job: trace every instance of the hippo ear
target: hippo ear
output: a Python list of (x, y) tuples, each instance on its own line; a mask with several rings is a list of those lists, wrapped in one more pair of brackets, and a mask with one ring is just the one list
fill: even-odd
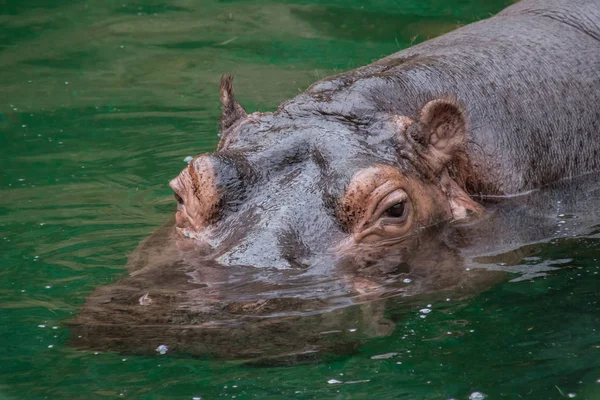
[(235, 123), (241, 119), (245, 118), (247, 114), (243, 107), (235, 99), (233, 88), (233, 76), (229, 74), (225, 74), (221, 77), (220, 86), (220, 98), (222, 105), (222, 110), (220, 122), (222, 132), (229, 128)]
[(463, 148), (466, 140), (467, 132), (467, 127), (465, 113), (463, 109), (456, 100), (449, 98), (442, 98), (428, 102), (421, 110), (418, 124), (409, 133), (415, 141), (421, 145), (419, 153), (424, 157), (429, 165), (434, 171), (439, 173), (449, 162), (453, 160), (457, 152)]

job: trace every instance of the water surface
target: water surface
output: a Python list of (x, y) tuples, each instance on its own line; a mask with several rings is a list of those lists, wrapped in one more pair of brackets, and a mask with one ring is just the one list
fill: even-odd
[[(349, 307), (314, 321), (313, 341), (332, 344), (317, 359), (262, 362), (232, 357), (215, 358), (184, 351), (103, 351), (75, 347), (69, 323), (96, 289), (127, 278), (127, 257), (141, 241), (169, 219), (175, 205), (167, 183), (184, 165), (184, 157), (215, 149), (218, 114), (217, 85), (222, 72), (234, 72), (239, 99), (249, 111), (269, 110), (322, 77), (358, 66), (494, 13), (511, 3), (507, 0), (481, 1), (233, 1), (13, 1), (0, 1), (0, 206), (0, 398), (144, 398), (148, 399), (235, 398), (336, 398), (465, 399), (478, 390), (493, 398), (561, 399), (573, 394), (585, 399), (600, 398), (600, 308), (598, 291), (600, 262), (599, 220), (585, 219), (596, 212), (597, 186), (586, 184), (491, 213), (504, 224), (483, 225), (481, 237), (490, 239), (462, 252), (463, 273), (500, 269), (500, 277), (462, 293), (458, 288), (418, 298), (398, 296)], [(164, 343), (148, 343), (150, 350)]]

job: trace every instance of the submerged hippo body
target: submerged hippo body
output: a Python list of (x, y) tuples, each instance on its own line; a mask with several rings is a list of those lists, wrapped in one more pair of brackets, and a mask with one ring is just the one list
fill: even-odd
[[(135, 251), (129, 263), (129, 277), (95, 291), (72, 324), (74, 342), (81, 346), (130, 352), (153, 352), (160, 343), (187, 353), (249, 358), (267, 355), (304, 354), (356, 345), (356, 337), (332, 339), (323, 332), (358, 330), (366, 337), (385, 335), (393, 328), (384, 316), (386, 297), (422, 298), (451, 291), (453, 299), (479, 292), (498, 280), (498, 272), (466, 268), (493, 260), (495, 270), (498, 257), (474, 258), (482, 254), (500, 254), (528, 243), (562, 235), (556, 214), (590, 215), (596, 219), (573, 218), (567, 234), (587, 234), (598, 221), (598, 179), (547, 193), (539, 192), (503, 201), (506, 208), (493, 211), (472, 224), (466, 217), (483, 215), (483, 199), (527, 192), (553, 182), (600, 170), (600, 2), (593, 0), (524, 0), (493, 17), (397, 53), (362, 68), (321, 80), (274, 112), (247, 114), (234, 97), (230, 76), (221, 82), (221, 140), (215, 153), (197, 156), (171, 183), (179, 206), (174, 222), (158, 230)], [(509, 258), (522, 260), (520, 251)], [(585, 198), (574, 193), (587, 190)], [(464, 223), (445, 224), (456, 219)]]
[(247, 114), (234, 98), (230, 77), (224, 77), (220, 86), (223, 105), (221, 141), (215, 154), (197, 156), (171, 184), (179, 202), (177, 224), (184, 234), (203, 244), (205, 250), (223, 264), (286, 268), (320, 264), (331, 265), (330, 258), (321, 264), (323, 254), (351, 254), (356, 249), (407, 240), (425, 226), (482, 213), (482, 206), (472, 199), (517, 194), (563, 179), (600, 169), (600, 2), (593, 0), (524, 0), (487, 20), (481, 21), (392, 55), (367, 66), (316, 82), (301, 95), (281, 105), (274, 113)]

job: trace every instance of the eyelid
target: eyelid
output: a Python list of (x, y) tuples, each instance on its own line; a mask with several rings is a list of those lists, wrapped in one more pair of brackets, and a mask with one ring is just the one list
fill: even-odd
[(408, 198), (407, 193), (400, 189), (396, 189), (386, 195), (378, 202), (372, 215), (369, 222), (373, 223), (380, 219), (383, 213), (391, 207), (396, 204), (401, 202), (405, 202)]

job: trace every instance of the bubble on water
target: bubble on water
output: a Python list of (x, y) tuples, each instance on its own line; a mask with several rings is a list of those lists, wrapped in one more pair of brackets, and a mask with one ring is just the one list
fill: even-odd
[(576, 393), (569, 393), (568, 392), (567, 397), (571, 398), (575, 398), (577, 396)]
[(162, 355), (166, 354), (168, 350), (168, 346), (163, 344), (164, 345), (159, 345), (156, 349), (157, 352)]
[(203, 399), (199, 396), (195, 396), (191, 398), (193, 399), (191, 400), (199, 400)]
[(49, 347), (47, 348), (52, 348), (55, 346), (52, 344), (47, 346)]
[(183, 161), (189, 164), (193, 159), (193, 157), (192, 156), (188, 156), (186, 157), (185, 157)]
[(123, 358), (122, 361), (124, 362), (128, 359), (125, 358)]
[(382, 354), (378, 355), (376, 355), (369, 357), (372, 359), (389, 359), (399, 354), (396, 352), (391, 352), (389, 353)]
[(59, 328), (58, 326), (53, 326), (52, 329), (56, 329), (55, 330)]
[(50, 285), (46, 285), (45, 288), (48, 289), (52, 288), (52, 286)]
[(472, 268), (467, 268), (469, 267), (465, 268), (466, 271), (470, 271), (471, 269)]
[(336, 379), (331, 379), (326, 382), (329, 384), (339, 384), (343, 383), (343, 382)]
[(469, 400), (482, 400), (486, 398), (487, 396), (481, 392), (474, 392), (469, 396)]
[(98, 355), (100, 353), (98, 352), (94, 352), (94, 355)]
[(37, 326), (40, 328), (45, 328), (46, 326), (47, 325), (41, 324)]
[(420, 318), (424, 318), (422, 319), (426, 318), (426, 315), (422, 314), (421, 313)]
[(444, 301), (449, 302), (452, 300), (450, 298), (445, 298), (447, 299)]
[(347, 330), (350, 332), (356, 332), (357, 330), (357, 328), (351, 328)]
[(404, 278), (402, 282), (404, 283), (408, 283), (407, 284), (412, 282), (412, 280), (408, 278)]
[(420, 309), (419, 312), (423, 314), (427, 314), (431, 312), (432, 310), (429, 308), (422, 308), (424, 309)]

